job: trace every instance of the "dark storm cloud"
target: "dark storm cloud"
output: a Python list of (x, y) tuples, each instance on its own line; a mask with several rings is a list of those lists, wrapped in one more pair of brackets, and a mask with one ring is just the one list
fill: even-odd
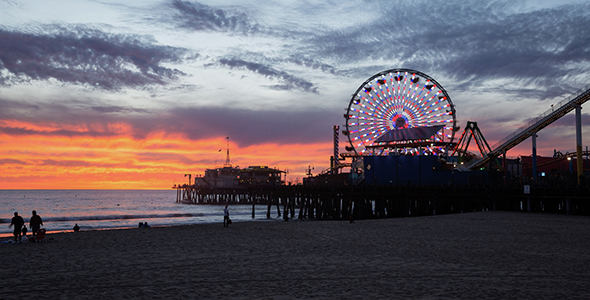
[(202, 31), (231, 32), (246, 34), (256, 33), (262, 30), (260, 26), (243, 12), (225, 10), (213, 7), (196, 2), (174, 0), (170, 2), (170, 6), (177, 12), (171, 20), (181, 27), (193, 30)]
[(319, 94), (317, 86), (311, 82), (299, 77), (292, 75), (287, 72), (279, 70), (264, 64), (232, 58), (231, 59), (223, 58), (218, 60), (218, 65), (225, 66), (234, 69), (244, 69), (263, 76), (280, 81), (282, 85), (268, 86), (273, 89), (286, 90), (301, 90), (308, 92)]
[(53, 79), (66, 84), (76, 84), (94, 88), (115, 91), (125, 87), (140, 88), (150, 85), (164, 85), (182, 75), (181, 71), (162, 66), (166, 62), (180, 62), (186, 53), (184, 49), (158, 45), (144, 36), (110, 34), (99, 30), (83, 27), (60, 29), (53, 33), (26, 33), (0, 28), (0, 84), (5, 86), (17, 83)]

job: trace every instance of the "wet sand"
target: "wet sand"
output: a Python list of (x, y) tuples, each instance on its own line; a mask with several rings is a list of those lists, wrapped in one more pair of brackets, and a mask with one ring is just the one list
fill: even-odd
[(0, 299), (122, 299), (372, 299), (590, 299), (590, 217), (508, 212), (478, 212), (472, 213), (425, 217), (356, 221), (353, 225), (346, 221), (279, 221), (235, 223), (224, 229), (221, 223), (173, 227), (50, 234), (44, 244), (0, 244)]

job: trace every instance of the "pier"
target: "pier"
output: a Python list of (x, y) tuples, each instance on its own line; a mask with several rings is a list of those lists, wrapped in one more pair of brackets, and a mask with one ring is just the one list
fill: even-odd
[(351, 185), (306, 187), (300, 185), (286, 186), (239, 188), (202, 188), (184, 185), (177, 188), (177, 202), (186, 204), (207, 205), (241, 204), (253, 206), (253, 219), (256, 205), (266, 205), (268, 219), (276, 205), (277, 214), (285, 219), (350, 220), (424, 216), (492, 210), (538, 212), (574, 215), (590, 215), (590, 190), (588, 186), (493, 185), (458, 186), (454, 185), (443, 186), (405, 185), (349, 186)]

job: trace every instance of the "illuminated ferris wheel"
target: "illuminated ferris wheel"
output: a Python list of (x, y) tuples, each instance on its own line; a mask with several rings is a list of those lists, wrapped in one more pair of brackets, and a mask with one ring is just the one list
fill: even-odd
[(447, 149), (451, 149), (456, 129), (455, 108), (449, 96), (442, 86), (431, 77), (418, 71), (407, 69), (391, 69), (374, 75), (365, 81), (353, 94), (344, 117), (346, 122), (344, 133), (348, 138), (350, 146), (345, 148), (349, 151), (354, 151), (356, 155), (388, 155), (393, 152), (408, 155), (446, 155)]

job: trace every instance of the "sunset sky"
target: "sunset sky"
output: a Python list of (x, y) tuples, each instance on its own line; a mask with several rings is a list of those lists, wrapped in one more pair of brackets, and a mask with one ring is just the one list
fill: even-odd
[[(225, 162), (226, 136), (230, 137), (231, 163), (241, 167), (264, 165), (288, 171), (287, 181), (300, 181), (311, 164), (315, 174), (328, 167), (332, 148), (332, 126), (344, 123), (343, 115), (353, 92), (371, 75), (393, 68), (416, 69), (436, 79), (445, 88), (454, 103), (461, 132), (467, 121), (476, 121), (491, 145), (590, 82), (590, 1), (393, 1), (349, 0), (327, 1), (214, 0), (200, 1), (116, 1), (106, 0), (34, 1), (0, 0), (0, 189), (161, 189), (189, 181), (183, 174), (198, 174)], [(565, 152), (576, 148), (573, 112), (539, 133), (537, 154), (550, 157), (555, 149)], [(583, 108), (583, 145), (590, 144), (589, 108)], [(508, 156), (531, 155), (531, 143), (529, 139), (509, 152)], [(341, 136), (341, 148), (347, 145)]]

